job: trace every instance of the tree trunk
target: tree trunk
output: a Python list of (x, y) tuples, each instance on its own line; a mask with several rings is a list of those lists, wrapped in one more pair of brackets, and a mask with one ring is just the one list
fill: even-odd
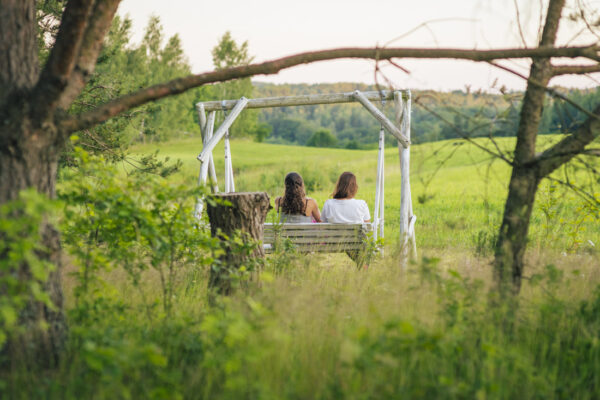
[[(22, 311), (20, 317), (21, 325), (25, 327), (25, 334), (11, 338), (6, 349), (9, 353), (11, 362), (19, 363), (23, 362), (43, 366), (54, 365), (65, 342), (67, 330), (63, 309), (63, 296), (61, 282), (61, 252), (59, 232), (47, 222), (40, 229), (41, 240), (45, 250), (37, 256), (53, 264), (56, 268), (49, 275), (45, 288), (55, 307), (53, 311), (42, 303), (31, 300)], [(42, 140), (39, 132), (17, 129), (18, 135), (14, 135), (15, 130), (11, 131), (13, 137), (19, 137), (11, 145), (0, 147), (0, 204), (17, 199), (21, 190), (33, 188), (51, 198), (55, 196), (56, 175), (60, 145)], [(29, 267), (26, 263), (19, 267), (19, 275), (26, 277), (30, 276)], [(0, 137), (6, 137), (10, 135), (0, 129)], [(27, 121), (27, 118), (20, 115), (21, 121)], [(23, 124), (22, 128), (29, 126), (29, 124)], [(47, 138), (55, 135), (49, 134)], [(49, 126), (46, 132), (51, 130)], [(45, 329), (41, 324), (46, 325)]]
[[(232, 283), (238, 277), (241, 266), (247, 266), (257, 259), (264, 258), (264, 251), (261, 245), (256, 246), (250, 251), (244, 249), (245, 246), (252, 246), (252, 242), (257, 242), (263, 240), (263, 229), (267, 213), (270, 208), (270, 201), (266, 192), (250, 192), (248, 193), (232, 193), (216, 195), (217, 204), (208, 203), (207, 210), (210, 222), (212, 236), (221, 238), (225, 253), (219, 257), (219, 265), (215, 265), (211, 270), (209, 282), (209, 287), (213, 289), (219, 294), (230, 294), (232, 290)], [(241, 246), (227, 239), (241, 232), (244, 245)]]
[[(39, 76), (37, 32), (34, 0), (3, 0), (0, 7), (0, 122), (0, 205), (17, 199), (21, 190), (33, 188), (50, 197), (54, 197), (58, 156), (62, 145), (53, 122), (37, 120), (29, 96)], [(40, 302), (31, 300), (20, 313), (20, 324), (25, 327), (25, 333), (19, 337), (11, 337), (4, 351), (8, 353), (10, 362), (15, 363), (24, 361), (39, 366), (55, 364), (66, 337), (66, 323), (62, 309), (63, 297), (61, 282), (61, 256), (59, 235), (54, 227), (44, 222), (40, 229), (41, 240), (45, 250), (37, 256), (57, 266), (46, 281), (46, 289), (55, 306), (53, 311)], [(26, 279), (30, 276), (29, 264), (18, 265), (18, 274)]]
[[(497, 283), (501, 294), (507, 293), (506, 289), (512, 277), (513, 293), (518, 293), (520, 289), (528, 229), (536, 193), (540, 179), (539, 166), (536, 162), (536, 142), (538, 130), (542, 114), (547, 85), (552, 77), (552, 66), (549, 58), (534, 58), (530, 70), (529, 78), (521, 110), (514, 156), (514, 162), (502, 224), (499, 231), (496, 247), (494, 264)], [(539, 48), (554, 46), (560, 19), (565, 0), (550, 0)]]
[(511, 177), (508, 196), (505, 205), (504, 215), (498, 238), (495, 256), (495, 276), (502, 293), (511, 287), (515, 294), (520, 290), (524, 261), (524, 255), (526, 247), (529, 224), (539, 180), (536, 175), (536, 170), (532, 168), (519, 168), (515, 167)]

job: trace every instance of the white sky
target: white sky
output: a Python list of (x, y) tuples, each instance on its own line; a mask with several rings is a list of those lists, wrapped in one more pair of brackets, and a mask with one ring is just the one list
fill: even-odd
[[(394, 42), (391, 46), (406, 47), (448, 47), (480, 49), (521, 46), (513, 0), (251, 0), (208, 1), (180, 0), (123, 0), (119, 10), (120, 15), (128, 15), (133, 21), (134, 41), (139, 42), (150, 15), (160, 16), (167, 37), (179, 33), (194, 73), (212, 70), (211, 50), (225, 31), (230, 30), (236, 42), (248, 41), (251, 55), (259, 62), (299, 52), (338, 47), (382, 45), (426, 22), (430, 23)], [(407, 60), (398, 62), (412, 72), (409, 76), (393, 67), (384, 68), (385, 74), (397, 88), (431, 89), (440, 90), (464, 89), (465, 85), (489, 90), (496, 81), (495, 87), (505, 86), (511, 89), (524, 89), (524, 81), (488, 65), (464, 61)], [(270, 76), (256, 76), (254, 80), (279, 83), (362, 82), (374, 84), (373, 62), (361, 60), (341, 60), (296, 67)], [(518, 0), (521, 23), (529, 46), (535, 45), (539, 19), (539, 0)], [(582, 87), (598, 86), (597, 82), (584, 77), (566, 77), (553, 80), (552, 84)], [(576, 30), (564, 19), (559, 36), (559, 42), (564, 45)], [(527, 74), (527, 64), (521, 61), (505, 64)], [(600, 0), (583, 0), (589, 9), (600, 9)], [(578, 39), (580, 43), (590, 44), (594, 40), (589, 36)]]

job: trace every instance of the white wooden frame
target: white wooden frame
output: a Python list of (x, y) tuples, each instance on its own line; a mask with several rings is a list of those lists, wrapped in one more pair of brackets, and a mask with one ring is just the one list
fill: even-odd
[[(410, 184), (410, 129), (411, 95), (410, 90), (394, 91), (378, 91), (362, 92), (358, 91), (345, 93), (292, 96), (255, 99), (245, 99), (202, 102), (196, 104), (198, 119), (203, 139), (203, 149), (197, 158), (201, 163), (198, 183), (202, 185), (209, 183), (213, 193), (219, 192), (212, 151), (220, 140), (224, 138), (225, 150), (225, 193), (234, 192), (235, 188), (229, 137), (229, 128), (244, 109), (342, 103), (357, 101), (382, 124), (379, 139), (375, 203), (373, 221), (373, 235), (375, 239), (384, 237), (384, 160), (385, 140), (384, 129), (398, 140), (401, 174), (400, 235), (402, 262), (404, 266), (409, 257), (416, 257), (415, 223), (417, 217), (413, 214)], [(395, 107), (395, 122), (390, 121), (371, 101), (393, 100)], [(215, 113), (220, 110), (224, 111), (231, 110), (214, 134)], [(196, 217), (201, 217), (203, 201), (198, 199), (196, 207)]]

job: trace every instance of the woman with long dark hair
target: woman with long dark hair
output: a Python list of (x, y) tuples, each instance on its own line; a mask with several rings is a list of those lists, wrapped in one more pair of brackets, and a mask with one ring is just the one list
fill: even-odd
[(323, 222), (336, 223), (363, 223), (370, 222), (370, 215), (368, 206), (364, 200), (359, 200), (354, 198), (358, 190), (356, 176), (351, 172), (343, 172), (338, 179), (334, 192), (332, 194), (333, 199), (327, 200), (323, 206), (322, 217)]
[(284, 196), (275, 198), (276, 209), (280, 217), (280, 221), (290, 223), (300, 223), (321, 222), (321, 217), (317, 203), (314, 199), (306, 197), (304, 183), (302, 178), (297, 172), (291, 172), (286, 175), (284, 182), (285, 186)]

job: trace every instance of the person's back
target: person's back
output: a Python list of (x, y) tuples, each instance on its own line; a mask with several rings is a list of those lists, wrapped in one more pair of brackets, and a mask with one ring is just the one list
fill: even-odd
[(291, 172), (285, 176), (285, 193), (283, 197), (276, 197), (275, 204), (279, 217), (281, 223), (304, 223), (321, 222), (320, 212), (316, 200), (306, 197), (303, 180), (301, 176), (295, 172)]
[(363, 223), (370, 220), (370, 215), (368, 207), (365, 201), (352, 198), (350, 199), (330, 199), (325, 202), (321, 215), (323, 222), (343, 224), (356, 223)]
[(350, 172), (345, 172), (340, 175), (333, 194), (333, 199), (327, 200), (324, 205), (321, 215), (323, 222), (347, 224), (350, 223), (364, 223), (370, 221), (370, 215), (368, 207), (364, 200), (359, 200), (354, 198), (357, 192), (358, 188), (355, 175)]

